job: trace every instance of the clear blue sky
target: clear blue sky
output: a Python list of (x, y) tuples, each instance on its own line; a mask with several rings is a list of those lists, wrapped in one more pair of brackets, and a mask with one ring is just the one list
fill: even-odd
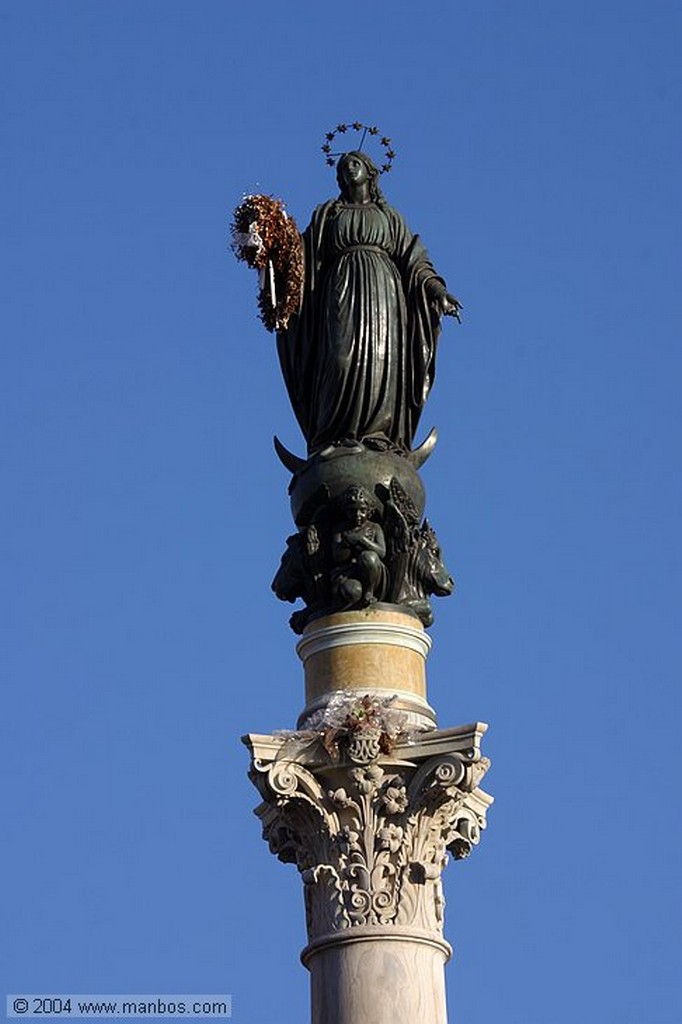
[(680, 319), (682, 9), (677, 2), (509, 0), (345, 6), (326, 2), (6, 1), (0, 6), (2, 445), (4, 839), (2, 992), (232, 992), (237, 1024), (307, 1020), (307, 974), (297, 961), (306, 936), (296, 870), (275, 861), (261, 842), (240, 734), (293, 725), (303, 702), (302, 679), (284, 606), (268, 590), (290, 525), (284, 472), (271, 449), (272, 433), (302, 451), (269, 337), (256, 320), (254, 275), (227, 251), (227, 221), (245, 190), (281, 195), (300, 224), (336, 189), (319, 151), (324, 132), (341, 120), (374, 121), (395, 140), (398, 158), (384, 186), (465, 306), (465, 326), (446, 323), (435, 387), (422, 423), (439, 427), (440, 445), (425, 471), (429, 510), (459, 589), (438, 605), (429, 686), (443, 726), (485, 719), (494, 805), (482, 847), (447, 873), (447, 934), (457, 951), (447, 975), (452, 1024), (678, 1023), (682, 1018), (680, 947)]

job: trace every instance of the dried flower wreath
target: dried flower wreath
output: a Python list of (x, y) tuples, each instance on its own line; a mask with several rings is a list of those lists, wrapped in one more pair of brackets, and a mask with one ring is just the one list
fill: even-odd
[(291, 316), (300, 306), (303, 283), (303, 253), (301, 237), (294, 219), (287, 214), (283, 202), (268, 195), (246, 195), (234, 212), (231, 228), (231, 247), (237, 258), (260, 272), (258, 305), (260, 318), (268, 331), (285, 329)]

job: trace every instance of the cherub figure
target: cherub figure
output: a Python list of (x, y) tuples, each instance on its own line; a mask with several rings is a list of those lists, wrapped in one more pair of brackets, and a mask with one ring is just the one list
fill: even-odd
[(354, 486), (347, 489), (341, 500), (343, 518), (340, 528), (333, 533), (331, 549), (334, 566), (331, 575), (333, 600), (344, 608), (369, 605), (383, 598), (387, 582), (387, 572), (383, 561), (386, 555), (386, 543), (382, 527), (371, 519), (371, 504), (365, 491), (360, 487)]

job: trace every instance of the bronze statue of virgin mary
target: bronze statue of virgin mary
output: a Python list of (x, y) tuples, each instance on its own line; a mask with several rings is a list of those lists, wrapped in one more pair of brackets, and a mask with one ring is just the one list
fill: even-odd
[(442, 314), (457, 316), (460, 307), (433, 266), (419, 237), (411, 233), (400, 213), (386, 203), (378, 187), (378, 170), (366, 152), (352, 151), (341, 156), (336, 172), (341, 195), (317, 207), (303, 236), (304, 276), (300, 310), (278, 334), (278, 355), (291, 402), (311, 455), (335, 443), (368, 442), (410, 452), (419, 419), (434, 378), (436, 350)]

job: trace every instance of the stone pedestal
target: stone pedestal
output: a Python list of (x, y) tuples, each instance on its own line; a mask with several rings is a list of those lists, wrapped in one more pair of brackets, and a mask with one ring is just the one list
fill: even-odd
[(440, 875), (450, 856), (464, 859), (479, 841), (491, 800), (478, 786), (490, 763), (480, 753), (480, 740), (487, 727), (482, 722), (447, 730), (435, 728), (435, 716), (427, 701), (424, 663), (430, 644), (419, 622), (409, 615), (377, 608), (366, 612), (340, 613), (309, 624), (297, 649), (305, 665), (306, 703), (297, 731), (280, 735), (249, 735), (243, 739), (252, 753), (251, 777), (264, 799), (256, 811), (271, 850), (281, 861), (295, 863), (303, 881), (308, 943), (301, 956), (311, 975), (312, 1024), (447, 1024), (443, 967), (452, 951), (443, 936), (444, 901)]
[(359, 696), (370, 694), (381, 699), (392, 698), (392, 707), (405, 713), (406, 719), (411, 727), (428, 728), (436, 725), (435, 713), (426, 700), (426, 658), (431, 647), (431, 640), (417, 617), (399, 610), (372, 609), (334, 614), (315, 620), (306, 627), (296, 649), (304, 665), (306, 706), (298, 721), (299, 728), (306, 729), (314, 714), (328, 705), (331, 697), (341, 691)]

